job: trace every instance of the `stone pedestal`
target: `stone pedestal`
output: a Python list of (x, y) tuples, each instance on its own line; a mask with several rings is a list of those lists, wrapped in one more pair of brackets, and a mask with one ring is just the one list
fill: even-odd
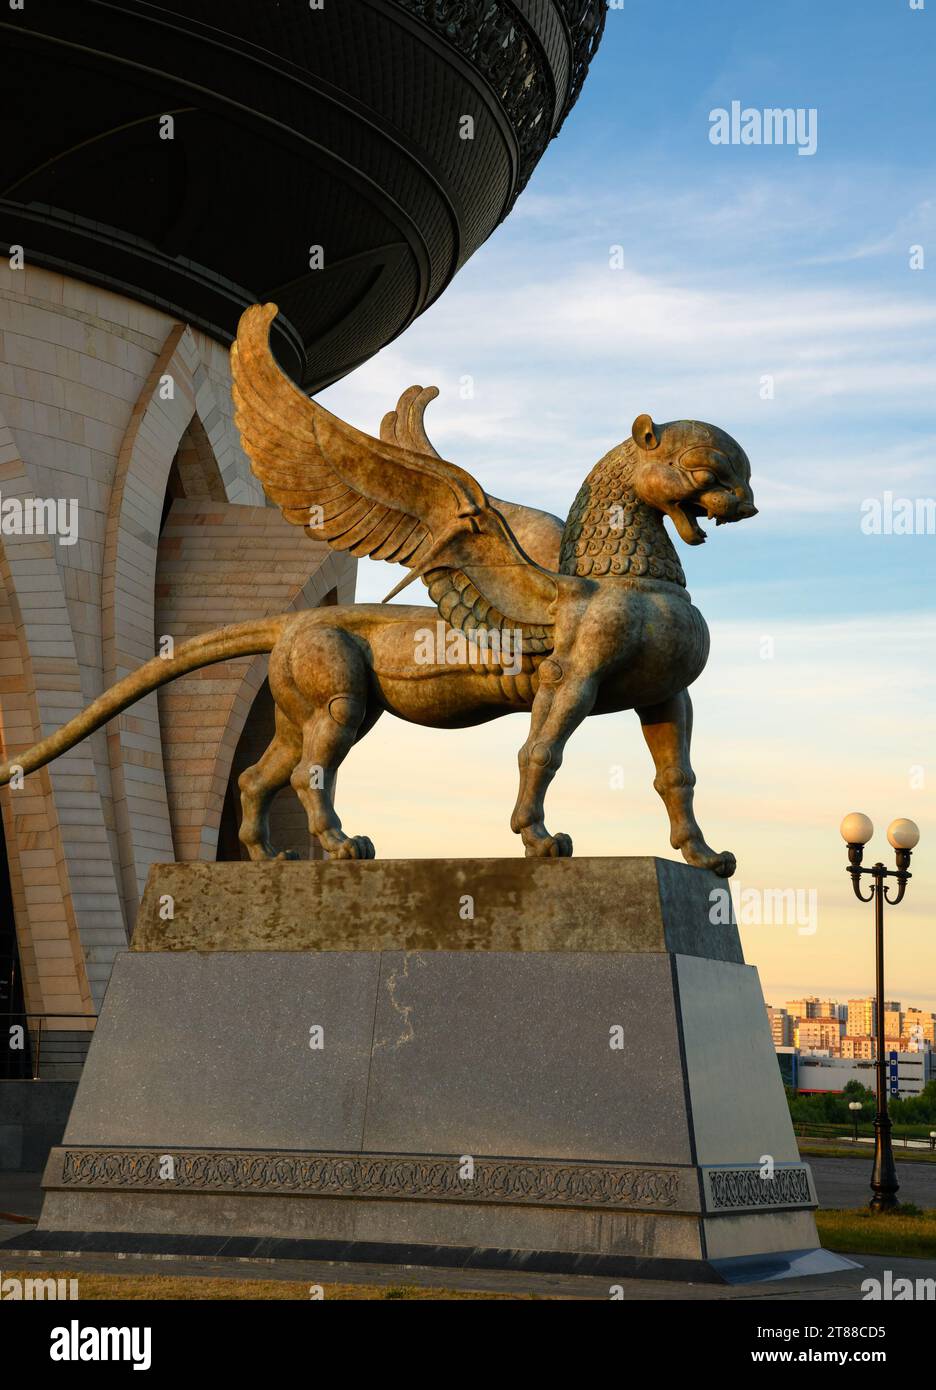
[(536, 863), (522, 860), (170, 865), (153, 868), (132, 946), (115, 967), (64, 1139), (49, 1160), (40, 1228), (19, 1242), (32, 1248), (149, 1250), (390, 1261), (702, 1279), (759, 1278), (840, 1268), (843, 1262), (817, 1248), (812, 1180), (795, 1144), (755, 969), (744, 964), (735, 925), (711, 925), (710, 894), (726, 885), (707, 873), (660, 859), (585, 859)]

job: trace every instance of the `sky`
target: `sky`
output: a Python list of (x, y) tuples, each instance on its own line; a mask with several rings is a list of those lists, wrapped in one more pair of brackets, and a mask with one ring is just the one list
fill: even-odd
[[(473, 473), (490, 493), (566, 515), (583, 476), (644, 411), (657, 420), (700, 417), (733, 433), (751, 458), (758, 516), (690, 549), (676, 539), (690, 591), (713, 634), (708, 667), (692, 689), (697, 815), (711, 845), (737, 854), (744, 949), (773, 1005), (810, 993), (842, 999), (874, 993), (872, 910), (853, 899), (838, 824), (847, 811), (866, 811), (877, 827), (865, 861), (893, 860), (883, 832), (894, 817), (913, 817), (922, 833), (905, 902), (887, 912), (887, 997), (936, 1011), (936, 774), (934, 712), (936, 609), (933, 523), (921, 509), (915, 534), (868, 533), (875, 503), (936, 499), (936, 0), (786, 0), (782, 6), (736, 0), (628, 0), (608, 13), (605, 35), (580, 99), (511, 213), (430, 310), (372, 360), (318, 398), (331, 410), (371, 433), (410, 383), (439, 385), (426, 427), (441, 455)], [(457, 733), (420, 730), (385, 716), (342, 766), (337, 805), (348, 833), (371, 835), (380, 857), (513, 856), (521, 846), (508, 829), (525, 714)], [(572, 834), (576, 854), (674, 856), (635, 715), (593, 717), (574, 734), (547, 802), (547, 826)], [(785, 144), (712, 144), (710, 112), (740, 107), (814, 110), (815, 154)], [(800, 919), (757, 923), (757, 903), (765, 888), (799, 892)], [(402, 577), (393, 566), (361, 561), (357, 598), (377, 601)]]

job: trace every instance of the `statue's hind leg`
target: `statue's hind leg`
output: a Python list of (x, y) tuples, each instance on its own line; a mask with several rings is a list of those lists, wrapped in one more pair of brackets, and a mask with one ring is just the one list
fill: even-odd
[(239, 838), (252, 860), (264, 860), (281, 858), (298, 858), (294, 852), (278, 853), (270, 841), (269, 812), (273, 799), (280, 790), (289, 784), (291, 775), (302, 754), (302, 740), (300, 731), (277, 708), (275, 737), (258, 762), (244, 771), (238, 779), (241, 803), (241, 820)]
[(643, 733), (656, 767), (654, 787), (664, 801), (670, 820), (672, 846), (680, 850), (689, 864), (709, 869), (723, 877), (731, 877), (736, 867), (735, 856), (728, 851), (716, 852), (709, 847), (695, 818), (693, 807), (695, 778), (690, 761), (690, 746), (692, 726), (692, 704), (686, 690), (656, 706), (637, 708)]
[(365, 656), (352, 637), (340, 630), (321, 625), (305, 630), (286, 660), (292, 681), (280, 697), (271, 665), (271, 685), (275, 697), (283, 703), (293, 723), (301, 723), (302, 734), (301, 753), (289, 779), (306, 810), (310, 833), (331, 858), (373, 859), (375, 847), (367, 836), (349, 837), (343, 830), (333, 802), (338, 768), (353, 744), (373, 725), (380, 712), (379, 707), (368, 708), (368, 680)]
[(343, 830), (334, 805), (335, 782), (339, 766), (359, 735), (366, 711), (363, 698), (349, 694), (338, 694), (308, 720), (303, 730), (301, 759), (291, 775), (291, 783), (307, 813), (310, 833), (316, 837), (321, 848), (332, 858), (374, 859), (375, 855), (373, 843), (367, 836), (348, 836)]

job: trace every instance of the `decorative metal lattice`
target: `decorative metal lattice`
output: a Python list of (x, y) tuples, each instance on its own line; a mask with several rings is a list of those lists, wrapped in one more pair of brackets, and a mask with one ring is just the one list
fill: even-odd
[(558, 123), (552, 128), (551, 115), (555, 102), (554, 80), (549, 63), (533, 30), (507, 0), (396, 0), (397, 4), (420, 19), (475, 64), (497, 94), (518, 140), (519, 164), (515, 196), (523, 189), (552, 135), (556, 134), (576, 101), (602, 34), (607, 10), (607, 0), (557, 0), (569, 30), (572, 51), (566, 99)]
[(712, 1210), (732, 1210), (768, 1207), (813, 1206), (807, 1170), (802, 1167), (776, 1169), (770, 1178), (763, 1178), (758, 1167), (746, 1169), (709, 1170), (708, 1175)]

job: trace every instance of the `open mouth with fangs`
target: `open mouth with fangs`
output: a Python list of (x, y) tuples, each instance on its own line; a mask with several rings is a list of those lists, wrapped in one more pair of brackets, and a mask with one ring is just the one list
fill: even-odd
[(706, 517), (718, 526), (756, 515), (757, 509), (752, 502), (738, 501), (736, 496), (724, 490), (710, 488), (696, 501), (685, 500), (672, 505), (668, 512), (683, 540), (692, 546), (704, 543), (707, 538), (706, 534), (698, 523), (698, 519)]
[[(695, 502), (685, 501), (680, 503), (674, 503), (669, 513), (681, 538), (690, 545), (697, 545), (705, 542), (707, 538), (705, 532), (698, 523), (698, 518), (709, 516), (710, 520), (713, 514)], [(717, 518), (718, 522), (723, 518)]]

